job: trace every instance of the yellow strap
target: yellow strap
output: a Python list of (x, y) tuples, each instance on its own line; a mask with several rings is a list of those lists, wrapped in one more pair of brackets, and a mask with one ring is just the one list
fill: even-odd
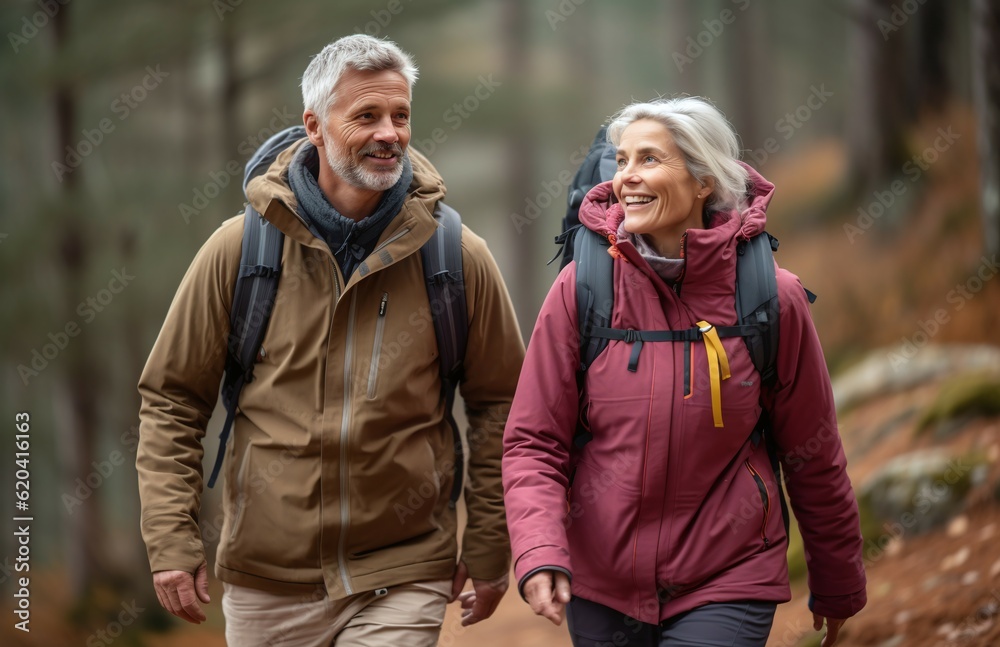
[(698, 325), (703, 334), (705, 340), (710, 378), (713, 416), (715, 427), (723, 427), (721, 395), (720, 365), (722, 370), (722, 380), (731, 378), (730, 368), (727, 355), (716, 330), (712, 325), (705, 321), (699, 321)]

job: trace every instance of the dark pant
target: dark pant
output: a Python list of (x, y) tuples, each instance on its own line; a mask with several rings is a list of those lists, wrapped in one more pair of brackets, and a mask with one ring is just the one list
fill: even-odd
[(708, 604), (671, 618), (658, 625), (646, 624), (603, 605), (574, 596), (567, 607), (568, 627), (574, 647), (764, 647), (773, 621), (776, 603), (759, 601), (746, 601)]

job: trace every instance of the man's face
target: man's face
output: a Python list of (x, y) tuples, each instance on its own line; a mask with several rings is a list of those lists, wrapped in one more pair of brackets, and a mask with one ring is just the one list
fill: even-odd
[(355, 187), (375, 191), (385, 191), (399, 181), (403, 168), (403, 156), (410, 138), (410, 93), (407, 81), (401, 74), (393, 71), (362, 71), (349, 69), (343, 75), (335, 88), (336, 98), (326, 116), (323, 135), (326, 158), (332, 170), (347, 182)]

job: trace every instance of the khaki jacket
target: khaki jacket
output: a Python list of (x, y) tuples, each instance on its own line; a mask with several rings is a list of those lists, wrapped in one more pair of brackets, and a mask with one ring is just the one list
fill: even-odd
[[(312, 235), (296, 212), (296, 201), (286, 181), (287, 168), (299, 143), (281, 154), (265, 175), (251, 181), (247, 192), (256, 210), (285, 233), (281, 278), (274, 308), (252, 381), (243, 388), (225, 462), (224, 519), (214, 572), (222, 581), (273, 591), (310, 591), (322, 584), (332, 599), (400, 583), (452, 577), (458, 553), (456, 512), (449, 505), (455, 453), (441, 395), (437, 346), (419, 251), (436, 225), (431, 211), (445, 193), (444, 183), (427, 160), (411, 149), (414, 177), (406, 201), (362, 266), (346, 282), (325, 243)], [(181, 283), (139, 382), (142, 404), (137, 466), (142, 507), (141, 526), (152, 570), (194, 570), (205, 558), (199, 523), (205, 445), (214, 458), (216, 439), (205, 441), (205, 428), (214, 409), (224, 368), (231, 307), (242, 241), (243, 216), (225, 221), (200, 250)], [(511, 303), (496, 264), (483, 240), (464, 227), (462, 242), (469, 330), (462, 395), (469, 421), (465, 501), (469, 517), (460, 555), (474, 579), (493, 579), (508, 572), (510, 551), (503, 506), (500, 466), (502, 434), (525, 351)]]

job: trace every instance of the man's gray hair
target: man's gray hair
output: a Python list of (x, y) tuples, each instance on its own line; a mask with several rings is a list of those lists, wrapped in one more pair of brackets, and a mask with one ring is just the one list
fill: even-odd
[(325, 123), (330, 108), (335, 100), (334, 89), (346, 70), (351, 69), (362, 71), (394, 71), (400, 73), (406, 80), (411, 91), (418, 76), (418, 70), (410, 56), (391, 41), (378, 39), (363, 33), (343, 37), (331, 43), (312, 59), (303, 76), (301, 85), (302, 89), (304, 108), (313, 111), (318, 117), (321, 124)]
[(715, 210), (745, 209), (748, 172), (737, 162), (740, 152), (739, 141), (734, 129), (721, 112), (709, 101), (700, 97), (683, 97), (670, 99), (663, 98), (648, 102), (638, 102), (628, 105), (612, 117), (607, 132), (608, 141), (617, 147), (627, 126), (638, 120), (645, 119), (654, 120), (667, 128), (676, 145), (684, 155), (687, 169), (695, 179), (704, 185), (707, 178), (714, 178), (715, 186), (706, 203), (707, 209)]

